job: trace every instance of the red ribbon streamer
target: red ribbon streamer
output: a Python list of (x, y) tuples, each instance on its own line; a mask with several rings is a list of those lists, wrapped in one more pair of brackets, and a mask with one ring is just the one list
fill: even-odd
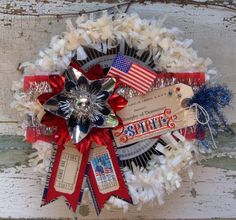
[(75, 212), (80, 200), (83, 181), (88, 159), (89, 153), (89, 151), (84, 152), (82, 158), (82, 163), (81, 161), (78, 177), (75, 185), (75, 189), (73, 193), (71, 194), (60, 192), (59, 192), (54, 188), (55, 184), (61, 158), (62, 153), (64, 148), (64, 145), (58, 145), (57, 152), (54, 164), (52, 170), (52, 172), (49, 184), (48, 191), (45, 196), (45, 204), (47, 204), (61, 196), (64, 196), (67, 201), (70, 205), (73, 211)]
[(115, 151), (114, 147), (112, 143), (112, 139), (110, 135), (109, 130), (105, 129), (104, 128), (103, 132), (103, 136), (98, 135), (103, 138), (96, 139), (96, 143), (98, 144), (107, 146), (107, 149), (111, 157), (114, 170), (113, 171), (116, 175), (119, 184), (119, 188), (115, 190), (105, 193), (101, 193), (99, 190), (94, 172), (93, 172), (91, 164), (89, 165), (88, 178), (88, 184), (91, 188), (91, 192), (94, 198), (95, 207), (97, 212), (97, 214), (99, 214), (104, 205), (105, 202), (112, 196), (114, 196), (126, 201), (132, 204), (132, 200), (128, 192), (119, 164)]
[[(54, 187), (63, 149), (65, 144), (71, 139), (69, 134), (65, 120), (48, 112), (46, 112), (41, 121), (42, 124), (48, 127), (54, 127), (56, 124), (57, 128), (56, 135), (54, 136), (58, 147), (53, 167), (48, 189), (44, 199), (46, 204), (54, 200), (60, 196), (64, 196), (74, 212), (81, 198), (81, 191), (84, 177), (88, 161), (90, 149), (93, 142), (94, 142), (98, 145), (106, 146), (109, 151), (114, 167), (114, 172), (116, 173), (120, 187), (119, 190), (104, 195), (96, 191), (96, 182), (89, 166), (89, 179), (94, 189), (95, 194), (100, 210), (104, 204), (111, 195), (117, 196), (131, 202), (131, 198), (128, 193), (119, 165), (112, 142), (112, 138), (109, 129), (92, 128), (88, 136), (79, 143), (75, 145), (78, 150), (82, 153), (82, 160), (76, 184), (75, 191), (71, 194), (64, 193), (56, 191)], [(49, 77), (48, 81), (52, 89), (52, 93), (45, 93), (39, 96), (38, 99), (41, 104), (43, 104), (50, 98), (63, 90), (64, 86), (65, 78), (62, 76), (54, 75)], [(75, 62), (71, 62), (71, 66), (84, 73), (88, 79), (92, 80), (100, 78), (105, 77), (102, 68), (98, 65), (93, 66), (86, 74)], [(114, 112), (118, 111), (124, 108), (127, 103), (127, 100), (117, 94), (113, 94), (109, 99), (108, 102)], [(119, 118), (120, 125), (121, 127), (121, 121)]]

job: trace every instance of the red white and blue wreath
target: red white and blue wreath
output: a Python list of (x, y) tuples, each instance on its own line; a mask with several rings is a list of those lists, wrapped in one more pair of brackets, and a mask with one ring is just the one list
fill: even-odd
[(49, 47), (39, 52), (39, 58), (34, 64), (26, 62), (21, 65), (24, 70), (24, 79), (14, 84), (15, 95), (14, 108), (22, 112), (25, 137), (37, 151), (32, 157), (30, 161), (37, 171), (47, 174), (45, 188), (43, 193), (42, 206), (64, 195), (69, 207), (75, 211), (82, 201), (84, 189), (89, 188), (97, 213), (105, 206), (112, 205), (127, 210), (129, 203), (141, 208), (145, 203), (157, 203), (162, 204), (164, 195), (171, 193), (181, 185), (180, 173), (185, 170), (192, 177), (191, 165), (195, 162), (198, 151), (208, 153), (216, 146), (214, 138), (220, 130), (231, 132), (221, 110), (230, 103), (232, 95), (226, 86), (219, 85), (214, 82), (215, 71), (207, 68), (211, 63), (210, 59), (199, 58), (196, 52), (190, 47), (192, 40), (180, 40), (180, 31), (176, 28), (169, 29), (162, 26), (163, 20), (150, 20), (142, 19), (136, 14), (121, 13), (114, 15), (104, 14), (97, 19), (84, 15), (77, 18), (76, 27), (67, 19), (67, 32), (52, 38)]

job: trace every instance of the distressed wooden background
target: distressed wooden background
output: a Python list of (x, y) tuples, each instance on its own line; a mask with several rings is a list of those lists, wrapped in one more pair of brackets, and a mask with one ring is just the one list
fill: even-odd
[[(43, 208), (39, 208), (42, 187), (40, 183), (40, 176), (35, 173), (27, 165), (27, 158), (31, 151), (30, 146), (22, 141), (21, 133), (16, 112), (8, 106), (12, 100), (11, 87), (12, 81), (20, 79), (21, 75), (17, 70), (19, 63), (25, 61), (34, 61), (40, 49), (47, 46), (51, 37), (64, 31), (64, 18), (52, 16), (26, 16), (30, 14), (72, 13), (83, 10), (87, 11), (108, 7), (116, 1), (109, 1), (108, 3), (94, 2), (87, 3), (70, 0), (58, 1), (54, 0), (40, 1), (12, 0), (14, 1), (0, 1), (0, 78), (0, 170), (0, 218), (68, 218), (95, 219), (96, 215), (91, 204), (84, 204), (78, 212), (74, 214), (68, 211), (62, 199)], [(124, 214), (119, 210), (108, 211), (103, 210), (99, 219), (172, 219), (229, 218), (236, 219), (236, 180), (235, 137), (222, 137), (218, 141), (219, 148), (217, 156), (194, 166), (194, 177), (191, 182), (185, 175), (182, 188), (175, 193), (166, 197), (165, 205), (152, 207), (147, 206), (140, 212), (134, 207), (130, 209), (128, 213)], [(235, 94), (236, 90), (236, 24), (235, 1), (212, 1), (210, 6), (206, 7), (202, 1), (196, 3), (187, 0), (179, 4), (168, 3), (138, 3), (130, 5), (129, 12), (137, 12), (143, 17), (149, 18), (164, 15), (168, 16), (166, 26), (171, 27), (176, 26), (184, 31), (184, 38), (190, 38), (194, 40), (193, 47), (199, 51), (199, 55), (212, 58), (213, 65), (222, 75), (222, 81), (228, 84)], [(225, 110), (230, 123), (236, 123), (236, 114), (233, 108), (236, 104), (236, 99), (233, 100), (232, 107)], [(225, 7), (217, 7), (211, 5), (219, 4)], [(184, 7), (182, 3), (188, 3)]]

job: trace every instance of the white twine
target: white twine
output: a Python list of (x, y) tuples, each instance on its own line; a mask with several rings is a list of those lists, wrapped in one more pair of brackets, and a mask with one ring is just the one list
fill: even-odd
[[(214, 149), (217, 149), (217, 146), (215, 142), (212, 130), (209, 123), (210, 119), (210, 117), (208, 113), (205, 108), (200, 105), (196, 103), (193, 103), (189, 108), (189, 109), (193, 108), (191, 109), (195, 110), (195, 117), (198, 123), (202, 125), (207, 125), (207, 126), (209, 130), (210, 135), (213, 143)], [(199, 118), (199, 110), (204, 115), (205, 121), (201, 121)]]
[[(195, 113), (195, 118), (198, 123), (202, 125), (207, 125), (207, 127), (208, 127), (212, 142), (213, 142), (213, 148), (216, 149), (217, 149), (217, 145), (216, 145), (212, 130), (209, 124), (210, 118), (209, 114), (208, 113), (205, 108), (200, 105), (197, 103), (193, 103), (191, 106), (187, 107), (173, 113), (172, 115), (174, 115), (180, 112), (185, 110), (189, 110), (192, 109)], [(203, 112), (202, 113), (205, 119), (204, 121), (201, 121), (199, 116), (199, 112)]]

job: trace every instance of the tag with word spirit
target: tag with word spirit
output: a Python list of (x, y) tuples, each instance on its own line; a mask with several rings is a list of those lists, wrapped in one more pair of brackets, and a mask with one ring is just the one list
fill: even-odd
[(92, 168), (96, 181), (99, 191), (99, 192), (103, 194), (117, 190), (119, 188), (119, 184), (113, 165), (109, 152), (106, 148), (105, 146), (99, 146), (95, 148), (94, 147), (92, 154), (91, 162)]
[(122, 119), (123, 123), (123, 128), (119, 128), (119, 130), (113, 130), (114, 139), (118, 147), (133, 143), (160, 135), (169, 131), (176, 130), (194, 125), (196, 122), (194, 111), (191, 109), (186, 108), (186, 104), (193, 95), (192, 87), (188, 86), (184, 84), (180, 83), (175, 85), (166, 87), (150, 92), (144, 96), (138, 96), (128, 99), (128, 103), (126, 107), (122, 110), (116, 113)]
[(75, 147), (70, 141), (65, 147), (65, 148), (62, 152), (60, 161), (59, 166), (57, 171), (56, 180), (54, 186), (56, 190), (56, 191), (64, 193), (71, 194), (74, 192), (77, 181), (78, 175), (80, 168), (81, 163), (82, 155)]

